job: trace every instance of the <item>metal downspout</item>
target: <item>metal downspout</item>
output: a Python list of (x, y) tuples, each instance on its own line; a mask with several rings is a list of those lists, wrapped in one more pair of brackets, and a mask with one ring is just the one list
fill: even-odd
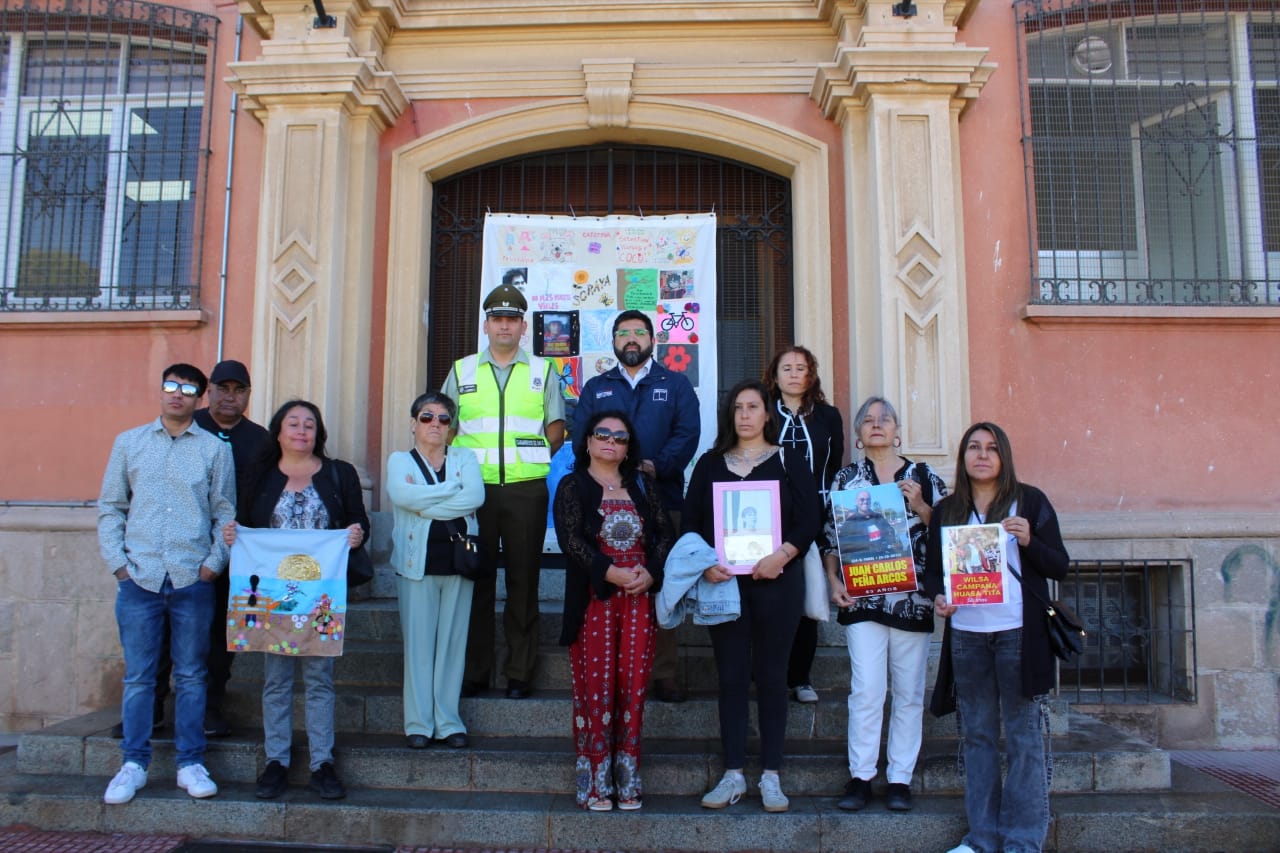
[[(232, 178), (235, 156), (235, 143), (238, 108), (238, 92), (233, 91), (230, 106), (230, 120), (228, 134), (228, 147), (224, 197), (224, 209), (219, 280), (219, 302), (216, 362), (222, 361), (224, 353), (225, 317), (228, 273), (229, 235), (232, 194)], [(243, 25), (243, 16), (238, 14), (233, 61), (239, 62), (241, 56)]]

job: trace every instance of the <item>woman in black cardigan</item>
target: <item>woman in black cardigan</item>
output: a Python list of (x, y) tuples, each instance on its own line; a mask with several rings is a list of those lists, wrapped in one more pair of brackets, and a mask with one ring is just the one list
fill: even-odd
[[(772, 359), (762, 379), (770, 394), (771, 414), (779, 428), (779, 444), (788, 452), (803, 456), (807, 462), (825, 506), (827, 492), (837, 471), (842, 468), (845, 444), (843, 419), (838, 409), (827, 403), (818, 372), (818, 363), (813, 353), (803, 346), (793, 345), (779, 351)], [(810, 673), (816, 652), (818, 622), (802, 615), (794, 640), (788, 665), (787, 682), (794, 698), (802, 703), (816, 703), (819, 697), (813, 687)]]
[[(263, 456), (245, 481), (246, 487), (238, 502), (237, 523), (252, 528), (317, 529), (347, 529), (350, 548), (362, 548), (370, 530), (358, 475), (352, 464), (325, 456), (326, 432), (319, 408), (309, 401), (293, 400), (282, 405), (270, 421)], [(333, 765), (334, 725), (333, 657), (264, 655), (263, 720), (267, 765), (257, 781), (256, 797), (275, 798), (286, 790), (292, 737), (292, 688), (297, 662), (302, 666), (305, 689), (306, 725), (310, 751), (311, 787), (327, 800), (345, 797), (346, 790)], [(235, 524), (224, 527), (224, 540), (229, 546), (235, 542)]]
[[(1048, 581), (1065, 578), (1069, 561), (1052, 505), (1040, 490), (1017, 481), (1009, 438), (998, 425), (982, 421), (970, 427), (962, 439), (957, 460), (955, 492), (937, 504), (929, 527), (925, 587), (938, 615), (948, 618), (932, 708), (935, 714), (945, 713), (952, 694), (958, 707), (965, 769), (965, 800), (969, 829), (963, 841), (949, 853), (979, 853), (1003, 850), (1040, 851), (1048, 828), (1048, 772), (1040, 726), (1042, 697), (1054, 686), (1055, 661), (1050, 649), (1043, 610), (1037, 599), (1049, 599)], [(1009, 540), (1005, 565), (1001, 569), (1004, 598), (1000, 605), (950, 605), (944, 593), (942, 527), (1000, 523)], [(999, 740), (1003, 717), (1009, 772), (1001, 785)]]
[(573, 731), (576, 755), (576, 798), (579, 806), (594, 811), (610, 811), (615, 796), (619, 809), (633, 810), (641, 807), (640, 749), (645, 695), (652, 667), (656, 626), (652, 594), (662, 586), (663, 566), (676, 536), (653, 479), (638, 470), (639, 454), (630, 420), (620, 411), (603, 411), (588, 418), (582, 436), (575, 436), (575, 466), (558, 486), (552, 510), (557, 538), (566, 559), (566, 567), (561, 644), (569, 646), (573, 683)]

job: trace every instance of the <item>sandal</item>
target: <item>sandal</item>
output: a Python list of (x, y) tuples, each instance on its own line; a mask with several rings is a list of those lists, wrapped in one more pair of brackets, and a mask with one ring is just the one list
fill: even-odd
[(591, 811), (600, 812), (612, 811), (614, 805), (612, 799), (607, 798), (590, 798), (587, 803), (587, 809)]
[(618, 802), (618, 809), (623, 810), (632, 811), (641, 809), (642, 804), (641, 799), (637, 797), (636, 798), (620, 799)]

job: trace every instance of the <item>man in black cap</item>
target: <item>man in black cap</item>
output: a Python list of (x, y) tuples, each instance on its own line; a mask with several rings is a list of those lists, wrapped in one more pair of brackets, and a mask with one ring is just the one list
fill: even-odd
[(527, 300), (514, 283), (503, 283), (484, 299), (484, 332), (490, 342), (488, 348), (457, 361), (444, 382), (443, 392), (457, 403), (459, 411), (456, 446), (470, 448), (479, 458), (486, 489), (485, 503), (477, 510), (482, 557), (495, 576), (475, 582), (462, 695), (473, 695), (488, 685), (495, 657), (494, 616), (496, 595), (496, 567), (501, 544), (507, 593), (503, 622), (508, 645), (506, 696), (517, 700), (530, 695), (539, 642), (538, 583), (549, 499), (546, 481), (551, 459), (564, 440), (564, 402), (551, 361), (527, 353), (519, 344), (526, 329)]
[[(215, 365), (210, 376), (207, 407), (196, 411), (194, 417), (196, 424), (229, 444), (235, 464), (238, 496), (242, 492), (269, 438), (268, 430), (245, 417), (250, 397), (251, 386), (249, 373), (242, 361), (224, 360)], [(224, 737), (232, 733), (222, 714), (222, 706), (234, 656), (227, 649), (225, 621), (229, 595), (229, 571), (220, 574), (215, 582), (216, 601), (207, 662), (208, 678), (205, 732), (208, 737)]]

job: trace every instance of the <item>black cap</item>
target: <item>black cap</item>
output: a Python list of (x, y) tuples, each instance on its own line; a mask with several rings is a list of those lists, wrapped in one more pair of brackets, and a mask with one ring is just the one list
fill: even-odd
[(503, 284), (493, 290), (484, 300), (483, 309), (490, 316), (508, 316), (523, 317), (528, 307), (526, 299), (519, 289), (510, 284)]
[(242, 362), (234, 360), (226, 360), (220, 362), (214, 367), (209, 379), (210, 384), (214, 385), (229, 381), (238, 382), (247, 387), (251, 384), (248, 370)]

